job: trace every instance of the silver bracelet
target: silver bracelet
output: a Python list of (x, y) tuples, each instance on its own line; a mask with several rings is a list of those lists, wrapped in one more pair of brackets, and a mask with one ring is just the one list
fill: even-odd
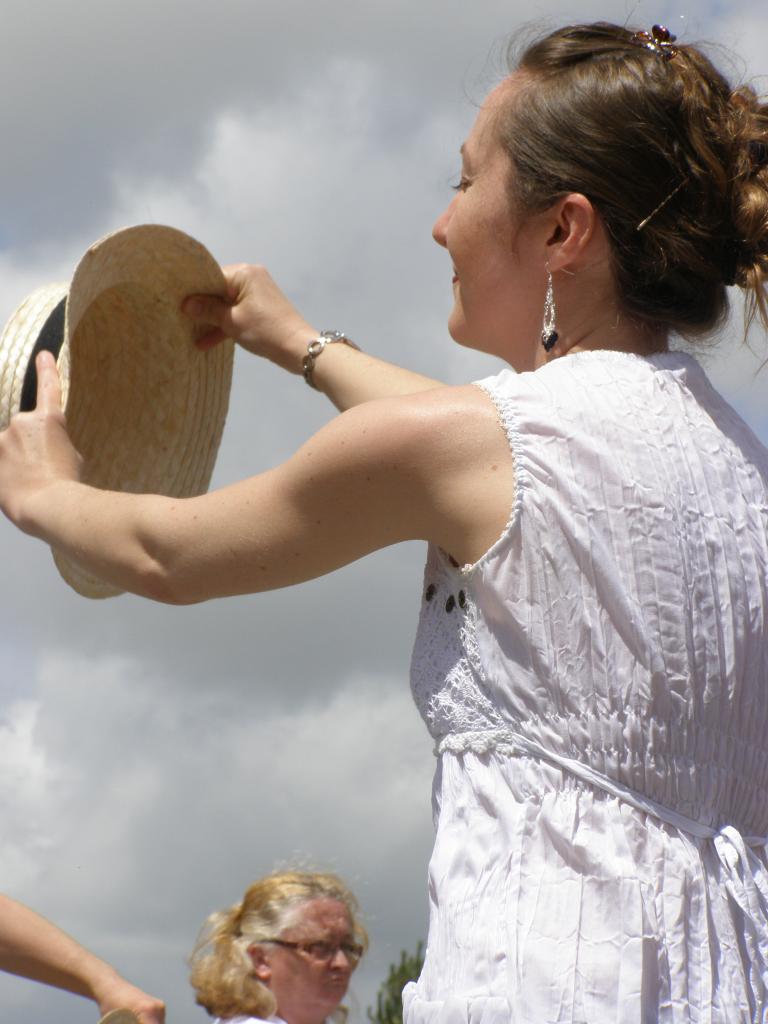
[(336, 331), (322, 331), (319, 336), (308, 343), (307, 352), (302, 361), (303, 376), (309, 386), (316, 389), (313, 377), (315, 362), (328, 344), (341, 342), (359, 351), (359, 347), (342, 332)]

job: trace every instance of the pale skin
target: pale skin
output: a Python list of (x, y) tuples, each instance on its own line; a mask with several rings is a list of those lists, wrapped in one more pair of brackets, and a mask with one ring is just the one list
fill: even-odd
[[(79, 460), (67, 437), (54, 361), (46, 353), (38, 357), (38, 403), (36, 411), (18, 415), (0, 439), (0, 507), (18, 527), (63, 551), (98, 576), (119, 587), (161, 601), (181, 604), (287, 586), (328, 573), (373, 551), (407, 539), (436, 542), (460, 564), (473, 563), (495, 542), (507, 522), (514, 495), (514, 466), (491, 400), (476, 386), (450, 387), (338, 344), (328, 346), (316, 363), (315, 382), (342, 412), (279, 467), (207, 495), (185, 500), (99, 491), (79, 481)], [(433, 237), (452, 257), (454, 303), (448, 330), (457, 342), (502, 357), (518, 371), (532, 370), (571, 352), (605, 347), (641, 353), (667, 345), (663, 334), (649, 336), (620, 315), (610, 270), (609, 244), (599, 216), (585, 196), (575, 193), (558, 198), (545, 212), (523, 217), (514, 210), (510, 197), (511, 165), (494, 132), (496, 111), (525, 80), (514, 74), (489, 95), (462, 150), (462, 176), (457, 194), (434, 225)], [(225, 269), (230, 300), (199, 296), (188, 299), (184, 311), (211, 329), (201, 344), (206, 347), (229, 335), (246, 349), (298, 375), (307, 345), (318, 333), (288, 301), (263, 267), (241, 265)], [(559, 310), (560, 341), (548, 355), (539, 342), (548, 265), (553, 276)]]
[(323, 1024), (344, 999), (355, 964), (340, 946), (353, 941), (353, 927), (347, 908), (338, 899), (318, 898), (306, 902), (296, 908), (295, 919), (281, 931), (279, 938), (289, 942), (313, 942), (320, 941), (340, 944), (329, 960), (318, 959), (305, 951), (268, 942), (255, 942), (248, 950), (256, 977), (270, 989), (276, 1000), (277, 1014), (288, 1024)]
[(31, 909), (4, 895), (0, 895), (0, 969), (89, 998), (97, 1004), (101, 1015), (116, 1009), (131, 1009), (142, 1024), (163, 1024), (165, 1017), (165, 1004), (126, 981), (111, 966), (88, 951), (68, 935)]

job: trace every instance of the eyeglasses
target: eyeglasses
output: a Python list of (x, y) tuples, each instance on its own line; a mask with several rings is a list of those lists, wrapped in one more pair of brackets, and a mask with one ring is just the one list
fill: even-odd
[(339, 951), (342, 951), (352, 966), (356, 966), (363, 954), (364, 950), (363, 946), (352, 942), (335, 943), (326, 941), (290, 941), (278, 939), (262, 940), (262, 941), (299, 951), (315, 961), (326, 963), (330, 963)]

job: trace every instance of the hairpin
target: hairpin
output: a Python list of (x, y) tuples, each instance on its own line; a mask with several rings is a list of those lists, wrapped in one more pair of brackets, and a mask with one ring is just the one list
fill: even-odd
[(664, 59), (668, 60), (676, 56), (679, 51), (673, 44), (677, 38), (664, 25), (653, 25), (650, 33), (643, 31), (634, 33), (631, 39), (632, 43), (645, 47)]
[(688, 184), (689, 179), (686, 175), (673, 190), (669, 192), (659, 205), (654, 209), (637, 225), (635, 230), (639, 232), (648, 224), (650, 220), (656, 216), (674, 197), (679, 192)]

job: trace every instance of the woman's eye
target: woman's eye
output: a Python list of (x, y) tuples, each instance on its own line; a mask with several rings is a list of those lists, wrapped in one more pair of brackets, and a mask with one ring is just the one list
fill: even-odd
[(468, 188), (470, 183), (469, 179), (462, 175), (458, 183), (451, 186), (454, 191), (460, 192), (464, 192)]

